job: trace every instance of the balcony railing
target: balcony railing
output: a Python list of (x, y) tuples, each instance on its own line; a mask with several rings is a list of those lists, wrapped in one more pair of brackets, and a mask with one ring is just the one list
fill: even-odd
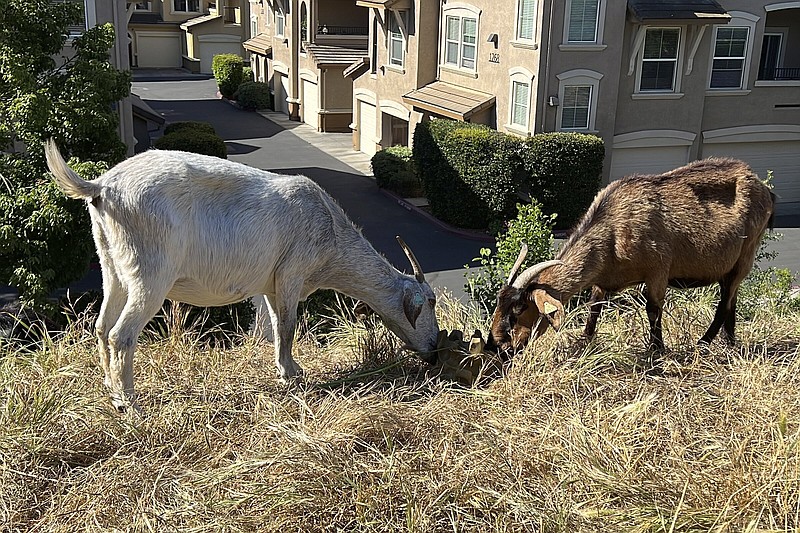
[(781, 81), (788, 80), (800, 80), (800, 68), (763, 68), (759, 73), (759, 80)]
[(319, 25), (317, 29), (317, 34), (322, 35), (332, 35), (355, 36), (365, 36), (369, 35), (367, 26), (362, 27), (358, 26), (349, 26), (327, 25)]

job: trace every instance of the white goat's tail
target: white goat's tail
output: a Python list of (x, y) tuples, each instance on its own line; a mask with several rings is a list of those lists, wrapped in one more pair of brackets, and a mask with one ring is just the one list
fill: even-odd
[(77, 199), (92, 199), (100, 195), (102, 189), (102, 185), (84, 180), (73, 170), (69, 167), (63, 158), (53, 139), (48, 139), (45, 144), (45, 153), (48, 167), (60, 189), (69, 197)]

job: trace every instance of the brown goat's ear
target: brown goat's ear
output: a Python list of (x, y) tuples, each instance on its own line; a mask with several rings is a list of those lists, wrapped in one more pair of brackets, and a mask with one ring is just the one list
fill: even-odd
[(545, 290), (535, 290), (532, 295), (532, 298), (541, 315), (545, 317), (553, 328), (556, 330), (560, 329), (562, 323), (564, 318), (564, 308), (562, 303), (558, 300), (549, 295)]
[(355, 304), (353, 310), (354, 313), (359, 320), (363, 320), (365, 319), (374, 312), (370, 306), (364, 302), (359, 300)]

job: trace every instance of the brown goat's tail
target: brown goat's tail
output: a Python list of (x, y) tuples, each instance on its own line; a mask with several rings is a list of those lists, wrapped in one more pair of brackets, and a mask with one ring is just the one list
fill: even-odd
[(100, 195), (102, 190), (102, 186), (96, 183), (84, 180), (73, 170), (67, 165), (53, 139), (48, 139), (45, 144), (45, 153), (48, 167), (58, 186), (67, 196), (77, 199), (92, 199)]
[(772, 202), (772, 207), (770, 216), (768, 222), (768, 227), (770, 231), (774, 230), (775, 210), (777, 196), (770, 190), (770, 194)]

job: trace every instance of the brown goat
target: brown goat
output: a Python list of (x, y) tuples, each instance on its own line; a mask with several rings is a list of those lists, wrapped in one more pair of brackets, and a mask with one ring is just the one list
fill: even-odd
[(643, 283), (646, 287), (646, 310), (650, 325), (650, 349), (663, 351), (662, 309), (667, 287), (690, 288), (720, 283), (721, 297), (713, 321), (699, 342), (709, 343), (723, 326), (725, 342), (734, 343), (735, 311), (738, 288), (751, 269), (764, 231), (772, 227), (774, 196), (746, 163), (734, 159), (708, 158), (659, 175), (627, 177), (613, 182), (600, 191), (555, 260), (532, 266), (516, 277), (516, 273), (526, 252), (524, 248), (504, 287), (499, 292), (491, 330), (492, 341), (502, 353), (513, 353), (544, 332), (550, 324), (556, 331), (564, 319), (564, 304), (584, 288), (591, 287), (590, 310), (584, 333), (589, 339), (594, 335), (599, 315), (608, 293)]

